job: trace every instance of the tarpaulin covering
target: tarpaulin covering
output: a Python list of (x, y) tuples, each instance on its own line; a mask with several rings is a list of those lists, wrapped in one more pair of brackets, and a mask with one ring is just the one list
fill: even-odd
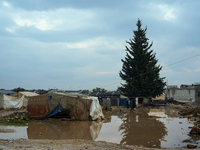
[(90, 115), (92, 120), (102, 119), (101, 118), (102, 116), (104, 119), (104, 116), (102, 112), (101, 105), (100, 107), (99, 101), (97, 97), (89, 97), (93, 100), (90, 108)]
[(22, 97), (24, 94), (24, 98), (23, 107), (27, 107), (28, 103), (28, 101), (29, 97), (38, 96), (39, 94), (32, 92), (19, 92), (11, 95), (13, 96), (11, 97)]
[(19, 98), (10, 96), (3, 94), (1, 97), (0, 104), (0, 108), (7, 109), (15, 108), (20, 109), (23, 105), (24, 100), (24, 96), (23, 96)]
[(119, 106), (127, 106), (127, 101), (126, 103), (127, 99), (128, 98), (119, 98)]
[(47, 118), (53, 116), (62, 111), (62, 109), (60, 105), (58, 105), (58, 106), (44, 117), (45, 118)]
[(28, 92), (24, 91), (26, 92), (19, 92), (12, 95), (13, 96), (17, 97), (21, 97), (23, 95), (27, 97), (38, 96), (39, 94), (32, 92)]

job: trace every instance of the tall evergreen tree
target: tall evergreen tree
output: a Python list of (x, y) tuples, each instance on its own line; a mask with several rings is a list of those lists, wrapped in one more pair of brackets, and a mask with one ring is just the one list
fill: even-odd
[(125, 42), (128, 43), (130, 47), (126, 46), (126, 55), (125, 59), (122, 59), (123, 64), (122, 69), (119, 73), (121, 79), (125, 81), (119, 88), (124, 94), (125, 95), (130, 98), (133, 97), (144, 97), (149, 98), (154, 97), (163, 93), (164, 88), (166, 84), (164, 81), (164, 78), (160, 78), (159, 76), (159, 72), (160, 72), (162, 68), (160, 65), (156, 65), (158, 61), (155, 56), (156, 55), (151, 48), (153, 44), (153, 41), (150, 45), (148, 41), (149, 40), (146, 36), (147, 27), (144, 29), (141, 28), (142, 25), (141, 20), (138, 19), (137, 26), (137, 30), (133, 31), (134, 35), (132, 36), (134, 37)]

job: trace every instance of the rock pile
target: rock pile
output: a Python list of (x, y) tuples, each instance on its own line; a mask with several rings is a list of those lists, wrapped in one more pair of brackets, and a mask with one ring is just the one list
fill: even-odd
[(184, 107), (186, 108), (182, 108), (179, 112), (179, 115), (185, 116), (186, 115), (192, 115), (194, 117), (200, 116), (200, 108), (198, 107)]
[(17, 119), (20, 120), (29, 120), (28, 117), (28, 112), (13, 112), (15, 113), (5, 116), (1, 117), (2, 119), (11, 120)]

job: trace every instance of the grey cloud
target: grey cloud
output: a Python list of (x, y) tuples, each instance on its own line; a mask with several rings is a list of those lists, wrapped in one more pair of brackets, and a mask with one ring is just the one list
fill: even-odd
[[(153, 48), (156, 53), (156, 58), (159, 59), (159, 63), (167, 65), (191, 56), (198, 54), (199, 44), (199, 32), (198, 28), (199, 22), (198, 6), (200, 2), (195, 0), (193, 3), (183, 0), (176, 1), (168, 0), (162, 1), (158, 0), (150, 2), (144, 1), (90, 1), (51, 1), (47, 0), (41, 1), (37, 0), (31, 1), (23, 1), (25, 0), (13, 1), (9, 0), (5, 2), (11, 3), (11, 9), (1, 6), (3, 14), (0, 15), (0, 19), (3, 20), (0, 26), (0, 60), (2, 73), (0, 74), (0, 78), (5, 80), (0, 81), (1, 88), (14, 88), (19, 86), (30, 89), (33, 88), (43, 88), (47, 89), (56, 87), (66, 89), (90, 88), (101, 87), (120, 81), (118, 74), (122, 64), (121, 59), (125, 58), (125, 49), (126, 41), (133, 36), (133, 30), (136, 30), (136, 23), (138, 18), (142, 19), (143, 27), (147, 26), (147, 35), (149, 42), (154, 41)], [(198, 68), (198, 57), (163, 69), (161, 75), (166, 77), (170, 84), (179, 84), (182, 82), (193, 82), (198, 79), (197, 74), (193, 72), (191, 76), (186, 70), (194, 70)], [(48, 24), (41, 24), (46, 26), (42, 27), (35, 23), (38, 21), (46, 20)], [(104, 88), (108, 89), (115, 90), (119, 83)], [(66, 14), (74, 11), (65, 11), (69, 8), (76, 12), (75, 19), (73, 15)], [(168, 14), (168, 20), (164, 18), (168, 10), (170, 11), (173, 8), (172, 14)], [(54, 21), (61, 21), (60, 24), (54, 24)], [(159, 4), (166, 10), (161, 10)], [(82, 14), (88, 15), (90, 16), (82, 16)], [(27, 20), (30, 22), (22, 22)], [(16, 17), (19, 22), (16, 22)], [(12, 30), (5, 30), (7, 28)]]
[(97, 1), (89, 0), (85, 1), (77, 0), (73, 1), (67, 0), (58, 0), (60, 1), (46, 0), (41, 1), (39, 0), (30, 0), (28, 3), (26, 0), (22, 0), (14, 1), (8, 0), (8, 2), (12, 4), (15, 8), (16, 7), (29, 10), (40, 10), (38, 11), (45, 10), (52, 10), (60, 8), (80, 8), (84, 9), (99, 8), (103, 7), (106, 8), (115, 7), (119, 8), (123, 5), (130, 5), (130, 3), (134, 3), (136, 4), (139, 2), (125, 1), (127, 2), (121, 1), (116, 1), (112, 0), (108, 1), (107, 0)]

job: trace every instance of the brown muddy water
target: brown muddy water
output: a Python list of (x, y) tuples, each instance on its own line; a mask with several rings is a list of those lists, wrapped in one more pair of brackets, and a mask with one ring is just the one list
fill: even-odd
[(0, 139), (18, 139), (22, 138), (27, 139), (53, 139), (57, 140), (62, 139), (83, 139), (97, 141), (105, 141), (119, 144), (136, 145), (142, 145), (146, 147), (166, 148), (170, 148), (185, 147), (190, 143), (197, 144), (200, 148), (200, 137), (194, 136), (189, 135), (190, 129), (194, 125), (196, 118), (190, 120), (186, 118), (180, 118), (176, 110), (163, 108), (161, 109), (151, 109), (147, 112), (143, 111), (137, 112), (132, 112), (128, 113), (118, 112), (114, 114), (104, 114), (107, 118), (104, 122), (91, 121), (64, 121), (53, 119), (44, 120), (40, 122), (31, 123), (27, 126), (20, 127), (10, 126), (0, 126), (0, 129), (13, 129), (16, 131), (12, 133), (0, 133)]

